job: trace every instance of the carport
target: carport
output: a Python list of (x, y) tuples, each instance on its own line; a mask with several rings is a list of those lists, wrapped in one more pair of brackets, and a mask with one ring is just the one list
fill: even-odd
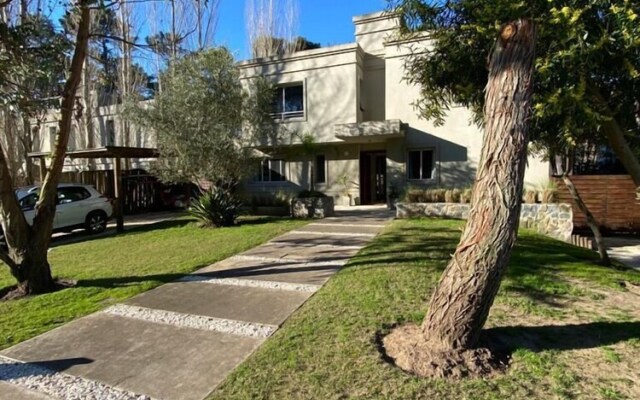
[[(122, 191), (121, 182), (122, 184), (122, 159), (131, 159), (157, 158), (159, 154), (156, 148), (146, 148), (115, 146), (105, 146), (107, 147), (69, 151), (66, 153), (66, 157), (72, 159), (112, 159), (114, 168), (114, 197), (115, 205), (114, 213), (116, 217), (118, 232), (124, 232), (123, 204)], [(28, 154), (28, 157), (39, 160), (40, 181), (43, 182), (47, 172), (46, 159), (50, 157), (50, 152), (35, 152)]]

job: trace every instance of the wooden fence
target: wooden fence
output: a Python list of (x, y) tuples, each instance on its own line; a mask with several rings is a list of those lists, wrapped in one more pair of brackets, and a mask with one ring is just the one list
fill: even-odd
[[(635, 195), (635, 186), (630, 176), (626, 175), (575, 175), (571, 178), (584, 201), (601, 227), (610, 231), (640, 232), (640, 204)], [(555, 182), (559, 190), (559, 201), (573, 204), (574, 226), (579, 229), (588, 229), (585, 217), (575, 205), (567, 189), (561, 179), (556, 178)]]
[[(157, 211), (164, 207), (160, 197), (163, 186), (154, 176), (138, 171), (124, 171), (122, 179), (123, 214), (133, 214), (151, 211)], [(62, 174), (61, 183), (79, 183), (92, 185), (101, 193), (110, 198), (114, 198), (114, 173), (110, 170), (103, 171), (66, 172)]]

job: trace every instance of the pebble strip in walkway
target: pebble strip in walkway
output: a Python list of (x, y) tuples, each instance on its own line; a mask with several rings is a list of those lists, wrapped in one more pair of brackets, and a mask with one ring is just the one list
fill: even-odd
[(239, 364), (244, 360), (361, 248), (383, 228), (390, 216), (383, 209), (365, 213), (355, 213), (308, 224), (300, 230), (292, 231), (256, 248), (204, 268), (175, 282), (164, 285), (97, 313), (82, 318), (1, 352), (0, 357), (0, 398), (40, 399), (171, 399), (200, 400), (207, 396)]

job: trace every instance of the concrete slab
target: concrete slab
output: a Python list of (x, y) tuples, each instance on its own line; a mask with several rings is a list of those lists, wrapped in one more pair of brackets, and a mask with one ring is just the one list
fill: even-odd
[[(48, 368), (115, 386), (119, 388), (161, 399), (201, 400), (219, 384), (227, 374), (249, 355), (263, 340), (158, 324), (99, 313), (75, 321), (4, 351), (4, 355), (24, 362), (46, 362)], [(88, 360), (83, 363), (73, 364), (66, 360)]]
[(258, 280), (307, 284), (314, 285), (321, 285), (327, 281), (332, 275), (340, 269), (341, 265), (321, 263), (300, 263), (294, 262), (286, 263), (274, 263), (256, 260), (252, 261), (248, 260), (236, 261), (229, 259), (204, 268), (194, 273), (205, 277), (224, 278), (232, 278)]
[(314, 246), (321, 245), (348, 246), (359, 246), (363, 247), (373, 238), (369, 237), (333, 236), (329, 234), (323, 235), (316, 235), (312, 236), (308, 234), (294, 232), (280, 236), (272, 241), (274, 243), (287, 243), (291, 245)]
[(19, 386), (4, 382), (0, 380), (0, 399), (13, 400), (56, 400), (51, 397)]
[(378, 234), (383, 229), (383, 225), (378, 227), (377, 224), (370, 224), (365, 222), (355, 223), (344, 223), (335, 220), (334, 222), (312, 223), (298, 229), (301, 230), (318, 232), (335, 233), (333, 232), (342, 233), (371, 234)]
[(126, 304), (156, 309), (250, 322), (274, 325), (279, 325), (309, 297), (311, 293), (231, 286), (214, 286), (202, 283), (186, 282), (167, 284), (128, 300)]
[(293, 261), (316, 261), (320, 262), (329, 261), (345, 261), (354, 256), (359, 250), (356, 248), (345, 248), (325, 246), (308, 246), (285, 243), (270, 242), (240, 254), (244, 256), (275, 258)]

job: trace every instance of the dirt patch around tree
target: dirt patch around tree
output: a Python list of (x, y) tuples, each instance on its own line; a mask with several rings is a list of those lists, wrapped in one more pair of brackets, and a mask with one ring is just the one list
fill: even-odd
[(383, 338), (382, 342), (385, 353), (385, 359), (392, 360), (395, 365), (406, 372), (422, 377), (455, 379), (468, 378), (487, 378), (503, 373), (507, 366), (503, 352), (493, 351), (488, 348), (479, 348), (466, 350), (432, 351), (426, 341), (419, 326), (412, 324), (395, 327), (388, 335)]
[(550, 354), (574, 376), (579, 377), (575, 384), (584, 387), (584, 393), (598, 392), (619, 394), (623, 398), (640, 398), (640, 386), (633, 382), (640, 382), (640, 373), (634, 365), (640, 346), (640, 287), (627, 281), (620, 285), (622, 290), (604, 288), (575, 279), (572, 284), (585, 294), (578, 296), (556, 296), (535, 310), (513, 306), (519, 304), (528, 304), (528, 296), (510, 293), (499, 297), (493, 307), (488, 323), (481, 336), (480, 348), (465, 351), (433, 352), (429, 350), (419, 326), (410, 324), (387, 328), (380, 332), (377, 341), (383, 359), (410, 374), (430, 378), (460, 379), (493, 378), (502, 375), (512, 369), (520, 370), (524, 361), (515, 356), (512, 363), (512, 355), (519, 350)]
[[(0, 290), (0, 302), (15, 300), (32, 296), (26, 294), (20, 289), (15, 285), (13, 286), (7, 287)], [(73, 280), (57, 279), (54, 282), (54, 288), (49, 293), (56, 292), (65, 289), (77, 286), (77, 281)]]

